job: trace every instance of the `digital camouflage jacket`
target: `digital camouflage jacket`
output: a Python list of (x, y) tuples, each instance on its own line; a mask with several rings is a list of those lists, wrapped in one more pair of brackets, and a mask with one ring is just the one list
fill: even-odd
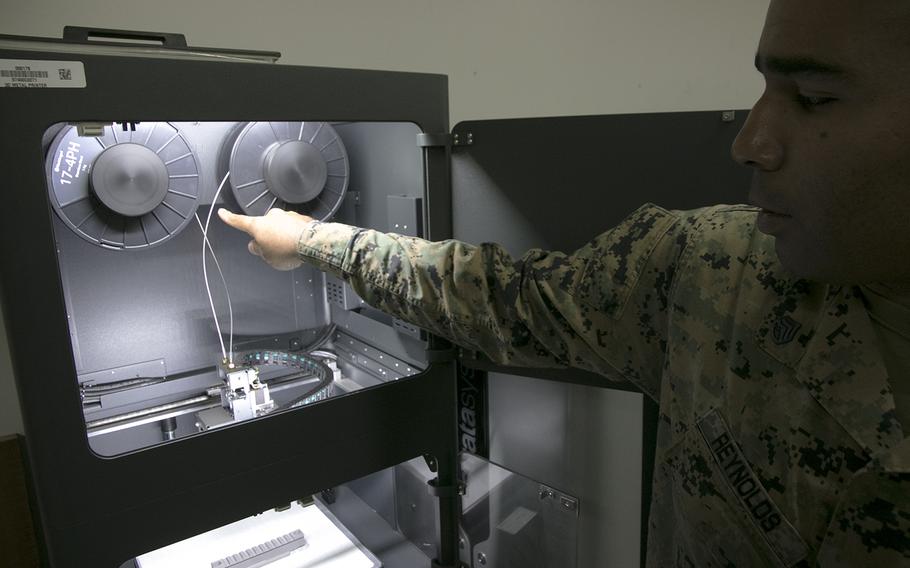
[(773, 239), (755, 230), (756, 208), (726, 205), (681, 213), (646, 204), (619, 225), (572, 254), (533, 250), (517, 261), (495, 243), (473, 246), (455, 241), (435, 243), (331, 223), (312, 223), (301, 235), (298, 250), (303, 259), (344, 278), (370, 304), (509, 366), (574, 366), (636, 383), (660, 408), (648, 545), (648, 566), (910, 566), (910, 446), (895, 415), (893, 397), (872, 326), (858, 288), (829, 286), (790, 277), (777, 260)]

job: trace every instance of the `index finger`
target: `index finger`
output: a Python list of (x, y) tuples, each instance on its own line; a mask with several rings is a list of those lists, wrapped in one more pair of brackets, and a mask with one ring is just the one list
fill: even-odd
[(235, 214), (223, 208), (219, 208), (218, 213), (223, 222), (232, 227), (243, 231), (252, 236), (252, 233), (254, 218), (244, 215)]

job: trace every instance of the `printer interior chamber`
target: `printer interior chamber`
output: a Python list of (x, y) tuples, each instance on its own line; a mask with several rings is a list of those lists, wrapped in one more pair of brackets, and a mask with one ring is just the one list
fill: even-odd
[[(276, 271), (246, 250), (250, 236), (227, 226), (210, 210), (218, 187), (222, 186), (215, 205), (237, 213), (262, 214), (274, 206), (299, 211), (321, 220), (418, 235), (421, 228), (424, 178), (422, 152), (415, 143), (419, 127), (410, 123), (349, 122), (339, 123), (299, 120), (259, 122), (153, 122), (105, 125), (99, 136), (79, 135), (76, 125), (56, 124), (47, 130), (45, 157), (55, 240), (78, 384), (90, 447), (100, 455), (114, 455), (234, 423), (219, 394), (222, 340), (241, 366), (245, 354), (254, 364), (259, 353), (305, 358), (315, 348), (334, 371), (331, 383), (319, 389), (318, 378), (286, 360), (259, 365), (261, 382), (268, 386), (274, 413), (311, 391), (313, 402), (415, 374), (426, 366), (420, 332), (366, 306), (347, 284), (306, 264), (292, 271)], [(153, 168), (159, 162), (166, 165), (168, 190), (161, 204), (155, 205)], [(206, 251), (208, 281), (220, 328), (216, 327), (205, 286), (202, 227), (208, 223), (208, 239), (217, 257)], [(271, 187), (296, 182), (312, 185), (307, 195), (289, 194), (307, 189)], [(120, 192), (133, 202), (109, 204)], [(115, 154), (123, 148), (136, 154)], [(310, 155), (293, 147), (309, 148)]]
[[(317, 219), (415, 235), (422, 234), (424, 175), (422, 150), (415, 144), (420, 129), (411, 123), (288, 121), (254, 122), (161, 122), (105, 125), (100, 136), (78, 135), (76, 125), (54, 124), (46, 133), (45, 162), (55, 241), (78, 385), (90, 448), (101, 456), (114, 456), (241, 422), (223, 403), (222, 339), (238, 367), (253, 362), (274, 404), (270, 412), (303, 411), (310, 404), (417, 374), (426, 367), (426, 336), (421, 331), (368, 307), (345, 282), (305, 264), (291, 271), (274, 270), (246, 248), (251, 237), (224, 224), (214, 212), (220, 206), (237, 213), (264, 214), (273, 206), (300, 211)], [(429, 493), (418, 489), (434, 476), (421, 457), (374, 473), (348, 484), (326, 488), (315, 501), (376, 563), (414, 564), (437, 554), (434, 525), (437, 508)], [(102, 199), (106, 181), (121, 191), (130, 191), (129, 181), (100, 179), (93, 169), (100, 166), (115, 170), (110, 176), (142, 178), (148, 168), (129, 155), (126, 164), (107, 165), (101, 155), (123, 145), (158, 157), (169, 167), (169, 193), (162, 211), (151, 209), (143, 215), (118, 215)], [(309, 156), (294, 155), (293, 171), (269, 172), (269, 158), (290, 141), (328, 149), (326, 175), (316, 181), (326, 187), (307, 203), (285, 203), (268, 185), (282, 175), (306, 179)], [(324, 361), (332, 372), (327, 384), (303, 365), (288, 363), (288, 357)], [(202, 263), (203, 230), (208, 222), (207, 235), (216, 257), (206, 250), (209, 287), (220, 327), (216, 326), (206, 289)], [(168, 548), (136, 558), (137, 566), (172, 553)], [(242, 168), (241, 149), (254, 153), (242, 177), (231, 166)], [(394, 542), (374, 556), (366, 546)], [(260, 354), (284, 360), (258, 360)], [(244, 132), (259, 139), (244, 140)]]

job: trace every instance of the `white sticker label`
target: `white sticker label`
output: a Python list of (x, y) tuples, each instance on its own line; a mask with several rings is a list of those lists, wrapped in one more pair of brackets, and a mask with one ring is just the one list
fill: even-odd
[(536, 515), (536, 513), (519, 505), (511, 514), (498, 525), (499, 529), (511, 535), (515, 535), (525, 527)]
[(24, 60), (20, 59), (0, 59), (0, 87), (25, 88), (86, 88), (86, 81), (83, 63), (78, 61)]

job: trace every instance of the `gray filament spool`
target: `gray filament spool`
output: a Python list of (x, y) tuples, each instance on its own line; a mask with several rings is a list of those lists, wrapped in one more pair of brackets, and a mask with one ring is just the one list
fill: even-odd
[(349, 178), (349, 165), (347, 153), (338, 134), (327, 122), (251, 122), (243, 127), (232, 146), (229, 167), (232, 192), (241, 209), (248, 215), (263, 215), (273, 208), (295, 211), (323, 221), (329, 218), (337, 211), (346, 192)]
[(116, 250), (146, 248), (158, 245), (179, 233), (193, 218), (199, 198), (199, 172), (196, 158), (177, 128), (166, 122), (139, 123), (134, 131), (122, 131), (118, 125), (105, 127), (101, 137), (79, 136), (75, 127), (64, 128), (55, 138), (46, 157), (46, 170), (52, 206), (63, 222), (80, 237), (98, 246)]

